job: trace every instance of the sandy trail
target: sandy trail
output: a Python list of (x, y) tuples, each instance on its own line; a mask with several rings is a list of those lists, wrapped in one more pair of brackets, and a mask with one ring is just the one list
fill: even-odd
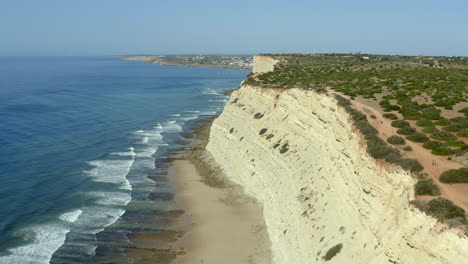
[(177, 176), (177, 182), (179, 189), (176, 198), (187, 210), (189, 221), (189, 229), (181, 241), (179, 246), (186, 249), (187, 254), (177, 257), (174, 263), (203, 263), (208, 264), (213, 263), (237, 263), (271, 263), (265, 255), (265, 248), (269, 248), (265, 241), (266, 229), (261, 208), (258, 204), (234, 188), (214, 188), (205, 184), (193, 164), (186, 160), (178, 160), (173, 163)]

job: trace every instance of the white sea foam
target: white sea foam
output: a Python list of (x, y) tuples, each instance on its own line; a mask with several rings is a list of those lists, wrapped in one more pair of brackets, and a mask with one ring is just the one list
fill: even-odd
[(217, 95), (221, 95), (223, 94), (218, 91), (211, 88), (204, 88), (206, 89), (202, 89), (202, 94)]
[[(102, 198), (98, 200), (97, 206), (83, 208), (83, 216), (78, 219), (75, 224), (81, 226), (77, 228), (77, 232), (85, 234), (95, 234), (99, 232), (104, 230), (105, 227), (110, 225), (116, 222), (126, 211), (122, 208), (116, 208), (115, 205), (122, 206), (126, 205), (131, 199), (130, 195), (127, 197), (121, 197), (113, 198), (108, 195), (119, 195), (116, 193), (112, 193), (106, 192)], [(106, 206), (98, 206), (102, 204)]]
[(162, 126), (163, 130), (163, 132), (168, 133), (177, 133), (182, 131), (182, 129), (181, 125), (180, 125), (175, 122), (173, 123), (167, 122)]
[(198, 116), (196, 115), (191, 115), (189, 116), (184, 116), (180, 118), (181, 120), (186, 121), (192, 120), (198, 118)]
[(129, 156), (134, 157), (135, 155), (134, 148), (132, 147), (130, 147), (128, 152), (117, 152), (109, 153), (113, 155), (124, 156)]
[(71, 222), (71, 223), (75, 222), (82, 213), (83, 211), (81, 209), (77, 209), (63, 214), (59, 216), (60, 219), (64, 221)]
[(159, 147), (153, 146), (151, 147), (149, 147), (139, 150), (136, 154), (137, 157), (144, 157), (148, 158), (151, 157), (157, 152), (158, 148)]
[(174, 117), (178, 117), (182, 115), (178, 114), (171, 114), (170, 116)]
[(98, 198), (95, 204), (110, 206), (124, 206), (128, 204), (131, 200), (131, 196), (129, 193), (123, 192), (89, 192), (88, 194), (93, 197)]
[(122, 160), (96, 160), (87, 163), (94, 167), (90, 170), (84, 172), (94, 179), (94, 181), (99, 182), (113, 183), (120, 184), (120, 188), (126, 190), (131, 190), (131, 186), (129, 182), (126, 177), (134, 161), (136, 155), (132, 149), (132, 159)]
[(199, 114), (201, 115), (215, 115), (216, 113), (216, 111), (204, 111)]
[(65, 225), (57, 223), (50, 224), (38, 225), (21, 230), (20, 233), (31, 237), (31, 243), (23, 246), (18, 247), (8, 250), (11, 255), (0, 256), (0, 263), (11, 264), (48, 264), (52, 257), (53, 253), (61, 247), (65, 241), (67, 233), (71, 230)]

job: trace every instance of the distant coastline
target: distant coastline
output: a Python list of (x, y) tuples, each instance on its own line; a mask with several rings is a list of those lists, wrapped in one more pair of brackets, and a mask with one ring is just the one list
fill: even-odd
[(169, 66), (199, 67), (212, 68), (224, 68), (237, 69), (252, 70), (253, 68), (252, 58), (244, 56), (218, 56), (212, 55), (202, 56), (196, 55), (166, 56), (140, 55), (126, 55), (118, 57), (122, 60), (132, 60), (143, 61), (150, 64), (157, 64)]

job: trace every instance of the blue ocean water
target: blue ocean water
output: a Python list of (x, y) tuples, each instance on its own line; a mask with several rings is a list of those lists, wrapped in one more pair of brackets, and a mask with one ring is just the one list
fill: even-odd
[(126, 211), (132, 202), (137, 207), (136, 200), (145, 200), (151, 191), (158, 187), (158, 183), (147, 177), (154, 169), (156, 159), (169, 151), (180, 137), (178, 133), (187, 129), (189, 122), (215, 114), (221, 110), (227, 98), (222, 92), (238, 87), (240, 82), (249, 72), (243, 70), (163, 66), (107, 57), (0, 57), (0, 263), (49, 263), (56, 251), (61, 250), (61, 258), (79, 261), (95, 254), (97, 243), (89, 243), (105, 228), (115, 223)]

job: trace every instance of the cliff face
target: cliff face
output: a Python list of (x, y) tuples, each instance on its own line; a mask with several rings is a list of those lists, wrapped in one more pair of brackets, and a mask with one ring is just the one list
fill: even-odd
[(452, 230), (448, 230), (434, 219), (410, 207), (409, 203), (414, 197), (413, 188), (414, 180), (406, 173), (399, 169), (384, 169), (367, 155), (344, 110), (339, 108), (332, 97), (308, 91), (295, 89), (279, 90), (243, 86), (234, 92), (220, 117), (212, 125), (210, 139), (207, 149), (229, 179), (243, 186), (248, 193), (263, 203), (265, 219), (271, 240), (275, 263), (301, 263), (326, 262), (323, 258), (329, 249), (341, 243), (343, 248), (329, 263), (464, 263), (468, 255), (468, 240), (460, 237)]

